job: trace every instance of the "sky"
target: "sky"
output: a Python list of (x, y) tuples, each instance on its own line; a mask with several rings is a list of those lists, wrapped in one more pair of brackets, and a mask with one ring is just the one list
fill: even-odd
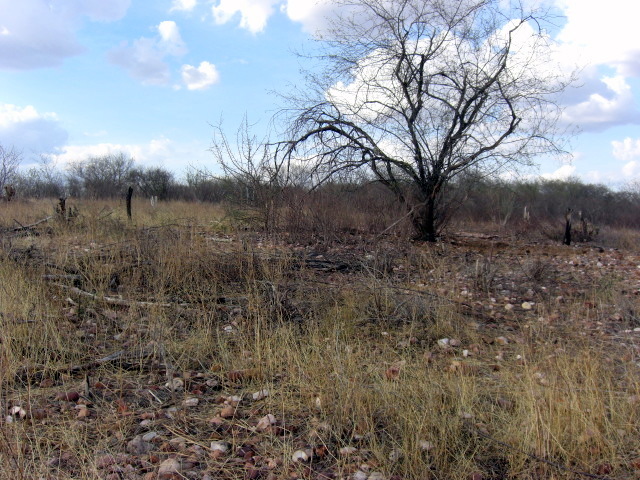
[[(210, 148), (214, 125), (221, 124), (231, 137), (244, 117), (264, 131), (272, 115), (284, 105), (278, 93), (304, 84), (300, 69), (308, 65), (295, 53), (306, 49), (333, 9), (328, 0), (0, 0), (0, 144), (23, 152), (23, 168), (35, 165), (46, 154), (60, 168), (91, 156), (121, 152), (131, 155), (141, 166), (161, 166), (181, 176), (188, 168), (216, 169)], [(570, 155), (563, 159), (542, 159), (534, 174), (547, 178), (577, 177), (586, 182), (604, 183), (617, 188), (640, 179), (640, 35), (636, 34), (640, 5), (628, 0), (549, 0), (563, 17), (554, 35), (564, 62), (581, 65), (578, 84), (563, 96), (563, 124), (577, 132), (569, 145)]]

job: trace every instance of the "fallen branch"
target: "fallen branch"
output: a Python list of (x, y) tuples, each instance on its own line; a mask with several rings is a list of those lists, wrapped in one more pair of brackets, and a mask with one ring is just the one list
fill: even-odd
[(54, 216), (49, 216), (47, 217), (42, 219), (32, 224), (28, 225), (23, 225), (18, 222), (18, 221), (14, 219), (14, 223), (15, 221), (20, 226), (13, 229), (14, 232), (24, 231), (25, 230), (29, 230), (38, 225), (45, 222), (49, 221)]
[(79, 288), (57, 283), (51, 284), (59, 288), (70, 291), (75, 294), (81, 296), (104, 302), (111, 305), (127, 306), (129, 307), (134, 306), (151, 307), (153, 306), (166, 308), (174, 306), (185, 307), (189, 305), (185, 303), (178, 304), (142, 301), (128, 300), (116, 297), (106, 296), (94, 294), (83, 290)]

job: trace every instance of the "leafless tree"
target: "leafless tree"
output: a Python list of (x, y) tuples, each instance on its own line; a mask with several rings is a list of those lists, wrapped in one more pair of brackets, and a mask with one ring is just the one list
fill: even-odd
[(0, 144), (0, 188), (4, 189), (5, 186), (12, 183), (22, 160), (22, 154), (13, 147), (8, 148)]
[(231, 141), (227, 136), (221, 123), (214, 126), (214, 133), (210, 150), (216, 162), (222, 169), (227, 177), (233, 179), (241, 190), (236, 198), (244, 198), (246, 203), (257, 207), (261, 212), (264, 229), (271, 232), (275, 227), (277, 207), (276, 202), (287, 177), (282, 158), (272, 153), (272, 145), (267, 138), (258, 138), (252, 131), (252, 127), (245, 117), (236, 131), (235, 136)]
[(505, 0), (337, 0), (339, 12), (328, 33), (319, 40), (319, 53), (312, 58), (321, 69), (308, 73), (308, 87), (284, 97), (292, 105), (283, 112), (290, 127), (282, 152), (289, 162), (311, 164), (320, 182), (346, 170), (366, 168), (406, 205), (419, 239), (435, 241), (445, 215), (446, 197), (444, 193), (452, 178), (470, 168), (488, 173), (532, 164), (537, 156), (561, 151), (561, 137), (556, 127), (560, 112), (555, 98), (573, 80), (553, 64), (553, 43), (542, 27), (550, 17), (545, 12), (525, 12), (521, 5), (505, 7)]

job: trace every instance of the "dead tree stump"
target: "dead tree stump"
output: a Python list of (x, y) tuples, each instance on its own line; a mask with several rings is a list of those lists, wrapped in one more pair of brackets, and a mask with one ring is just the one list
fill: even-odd
[(565, 230), (563, 240), (563, 244), (566, 245), (570, 245), (571, 243), (571, 239), (572, 217), (572, 209), (568, 208), (565, 214), (565, 218), (566, 222), (565, 225)]
[(132, 208), (131, 204), (133, 192), (133, 187), (129, 186), (126, 197), (126, 203), (127, 215), (130, 221), (132, 220)]

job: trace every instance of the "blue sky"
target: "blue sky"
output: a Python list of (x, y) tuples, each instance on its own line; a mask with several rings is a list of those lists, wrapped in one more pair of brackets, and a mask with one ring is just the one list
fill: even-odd
[[(215, 168), (209, 148), (214, 125), (221, 120), (232, 133), (244, 115), (263, 126), (282, 103), (274, 93), (301, 82), (300, 61), (293, 52), (304, 48), (332, 10), (329, 0), (108, 0), (0, 0), (0, 143), (23, 150), (25, 167), (47, 153), (61, 167), (92, 155), (123, 151), (144, 165), (159, 165), (181, 174), (188, 167)], [(574, 175), (590, 182), (601, 182), (616, 186), (640, 179), (640, 36), (635, 34), (640, 8), (628, 0), (609, 0), (606, 5), (590, 0), (552, 0), (565, 19), (557, 34), (562, 59), (583, 65), (579, 87), (565, 95), (565, 121), (581, 131), (571, 142), (572, 161), (543, 160), (537, 173), (554, 179)]]

